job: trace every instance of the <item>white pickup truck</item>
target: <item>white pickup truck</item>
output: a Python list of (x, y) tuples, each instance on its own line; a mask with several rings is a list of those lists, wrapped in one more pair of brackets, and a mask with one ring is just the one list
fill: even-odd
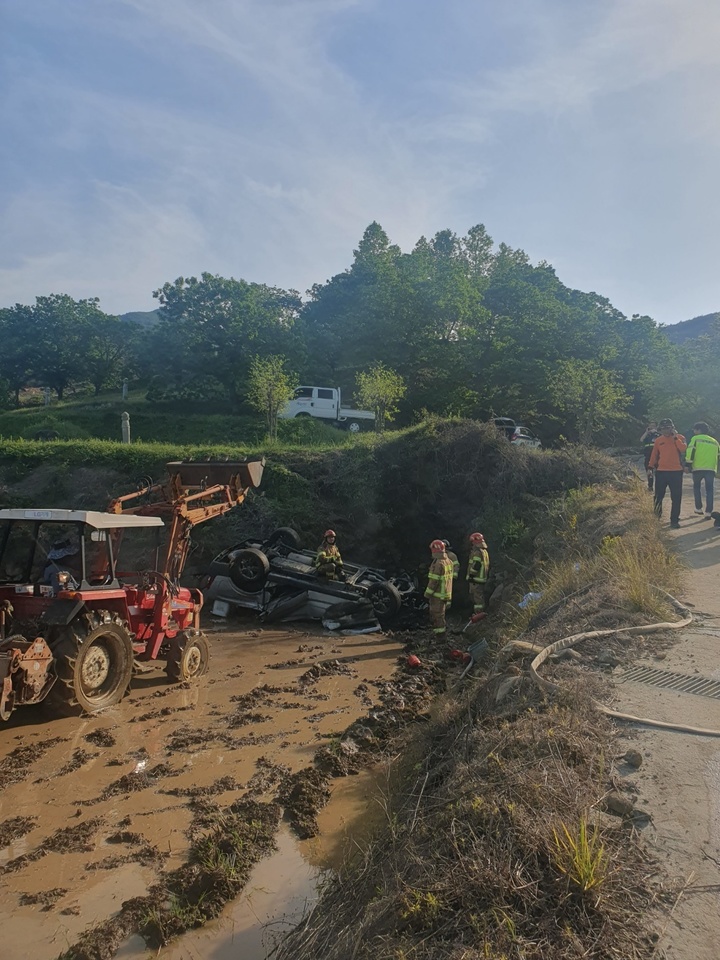
[(300, 386), (295, 391), (294, 398), (277, 415), (284, 420), (299, 417), (313, 417), (323, 419), (353, 433), (358, 433), (364, 427), (368, 428), (374, 425), (375, 415), (372, 411), (358, 410), (342, 406), (340, 389), (336, 388), (312, 386)]

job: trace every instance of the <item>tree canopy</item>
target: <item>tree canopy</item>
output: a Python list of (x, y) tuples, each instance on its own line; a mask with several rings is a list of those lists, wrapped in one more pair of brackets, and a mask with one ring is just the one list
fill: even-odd
[(600, 294), (567, 288), (547, 261), (533, 264), (525, 252), (494, 241), (480, 223), (461, 236), (447, 229), (420, 239), (404, 254), (376, 221), (365, 229), (348, 267), (302, 296), (295, 291), (208, 273), (166, 282), (153, 293), (159, 303), (157, 324), (143, 329), (102, 312), (97, 299), (75, 300), (63, 293), (37, 298), (36, 303), (0, 309), (3, 350), (0, 360), (0, 390), (16, 400), (25, 385), (51, 386), (61, 397), (69, 387), (88, 384), (98, 391), (129, 375), (149, 385), (152, 398), (208, 399), (238, 410), (250, 397), (258, 361), (286, 358), (283, 370), (300, 376), (305, 383), (341, 387), (349, 396), (355, 383), (369, 407), (370, 371), (391, 373), (404, 388), (386, 403), (385, 414), (396, 408), (399, 423), (409, 423), (420, 411), (480, 418), (503, 415), (527, 421), (548, 437), (563, 435), (573, 440), (633, 436), (643, 417), (669, 415), (720, 422), (719, 390), (720, 328), (717, 322), (701, 340), (674, 345), (649, 316), (625, 316)]

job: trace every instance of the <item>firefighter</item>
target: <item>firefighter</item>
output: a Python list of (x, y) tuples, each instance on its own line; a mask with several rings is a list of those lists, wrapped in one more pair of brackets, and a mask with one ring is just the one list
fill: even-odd
[(459, 576), (460, 564), (457, 555), (452, 550), (449, 541), (444, 539), (443, 542), (447, 556), (451, 561), (453, 565), (453, 580), (456, 581)]
[(433, 633), (439, 636), (444, 636), (446, 632), (445, 612), (452, 599), (453, 565), (446, 552), (445, 545), (442, 540), (436, 539), (430, 545), (432, 560), (428, 576), (428, 585), (425, 592), (425, 596), (428, 600), (429, 614)]
[(485, 607), (485, 586), (488, 579), (490, 566), (489, 552), (483, 534), (475, 532), (469, 536), (471, 547), (466, 578), (469, 584), (469, 590), (473, 606), (473, 612), (477, 613), (483, 611)]
[(319, 548), (314, 563), (318, 575), (330, 580), (344, 580), (343, 563), (339, 550), (336, 544), (336, 532), (329, 528), (324, 534), (323, 541)]

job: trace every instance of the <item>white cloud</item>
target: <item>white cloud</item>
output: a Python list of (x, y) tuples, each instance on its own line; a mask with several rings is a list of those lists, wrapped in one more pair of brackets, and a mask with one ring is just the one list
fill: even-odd
[[(60, 289), (76, 296), (100, 295), (107, 310), (152, 307), (151, 290), (178, 275), (208, 270), (301, 289), (348, 266), (363, 227), (376, 218), (406, 250), (418, 237), (450, 226), (462, 230), (483, 219), (494, 235), (543, 257), (556, 250), (567, 283), (577, 276), (615, 297), (591, 277), (620, 277), (617, 293), (667, 283), (667, 276), (652, 274), (652, 252), (659, 228), (654, 221), (642, 226), (649, 262), (621, 264), (609, 254), (615, 230), (638, 246), (625, 198), (643, 171), (622, 140), (637, 125), (657, 149), (658, 169), (663, 169), (662, 147), (676, 148), (678, 132), (707, 154), (708, 184), (714, 181), (720, 143), (714, 100), (717, 84), (720, 11), (714, 0), (510, 0), (506, 3), (449, 0), (466, 39), (493, 30), (499, 50), (491, 63), (448, 59), (441, 71), (422, 71), (410, 103), (390, 84), (382, 97), (369, 95), (357, 62), (352, 71), (334, 55), (336, 31), (380, 11), (379, 0), (117, 0), (92, 6), (80, 0), (8, 2), (28, 30), (76, 31), (91, 48), (95, 37), (156, 68), (142, 88), (101, 73), (96, 84), (50, 52), (17, 49), (4, 117), (32, 132), (23, 139), (30, 160), (40, 150), (52, 160), (42, 171), (18, 172), (12, 197), (5, 196), (7, 229), (0, 236), (0, 304)], [(587, 216), (604, 229), (585, 259), (573, 229), (580, 191)], [(583, 138), (585, 170), (577, 171), (571, 151), (558, 152), (574, 138)], [(433, 58), (435, 37), (417, 33), (417, 61)], [(427, 0), (397, 0), (409, 18)], [(611, 163), (613, 179), (594, 192), (593, 176), (606, 177)], [(558, 146), (539, 140), (537, 129), (552, 130)], [(598, 217), (593, 207), (606, 194), (607, 217)], [(538, 205), (526, 203), (524, 191), (538, 197)], [(597, 148), (595, 167), (587, 143)]]

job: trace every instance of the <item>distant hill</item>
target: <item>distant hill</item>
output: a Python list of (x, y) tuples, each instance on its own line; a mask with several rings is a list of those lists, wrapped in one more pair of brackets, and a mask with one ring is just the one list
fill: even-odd
[(137, 312), (131, 312), (119, 315), (120, 320), (133, 323), (143, 327), (152, 327), (159, 321), (159, 310), (153, 311)]
[(681, 344), (687, 341), (710, 333), (714, 323), (720, 320), (720, 312), (700, 316), (668, 326), (662, 328), (663, 332), (672, 343)]

